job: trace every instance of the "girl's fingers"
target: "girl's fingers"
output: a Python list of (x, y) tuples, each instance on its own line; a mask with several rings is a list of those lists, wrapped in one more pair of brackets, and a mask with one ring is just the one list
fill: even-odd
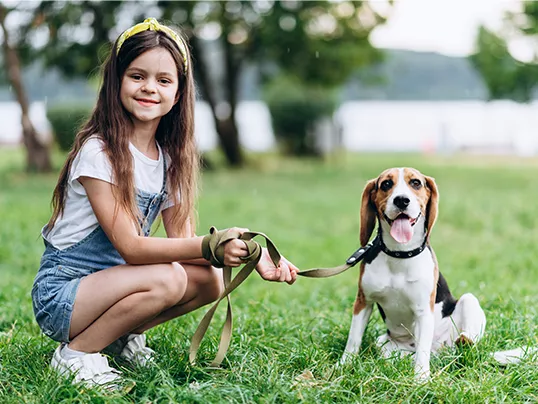
[(291, 271), (298, 272), (299, 272), (298, 266), (297, 268), (292, 262), (291, 262), (284, 257), (282, 257), (282, 261), (283, 259), (288, 265)]
[(236, 267), (235, 263), (230, 259), (226, 258), (228, 259), (225, 259), (223, 264), (226, 266), (232, 267)]
[(292, 279), (292, 283), (295, 282), (295, 281), (297, 278), (298, 271), (292, 270), (291, 275)]
[[(279, 280), (281, 276), (282, 272), (281, 268), (278, 266), (276, 266), (275, 269), (275, 279), (273, 280)], [(271, 265), (273, 265), (272, 262)]]
[[(299, 270), (295, 265), (282, 256), (279, 266), (274, 267), (269, 257), (266, 249), (264, 248), (263, 254), (265, 259), (262, 258), (261, 264), (263, 268), (262, 273), (267, 273), (263, 277), (269, 280), (281, 282), (285, 282), (292, 285), (296, 280)], [(241, 258), (248, 255), (248, 250), (244, 241), (237, 239), (229, 241), (226, 247), (225, 264), (226, 266), (235, 267), (241, 266), (244, 262)], [(243, 230), (248, 231), (248, 229), (240, 229)]]
[(289, 276), (289, 268), (286, 262), (281, 261), (280, 266), (279, 264), (280, 274), (279, 281), (282, 282), (287, 281)]
[(285, 282), (290, 282), (292, 278), (291, 273), (291, 271), (289, 269), (289, 267), (286, 273), (286, 277)]
[(245, 241), (237, 239), (238, 240), (234, 240), (236, 245), (237, 255), (239, 257), (244, 257), (248, 255), (248, 249), (246, 245)]
[(248, 255), (248, 250), (245, 243), (241, 240), (237, 239), (234, 239), (227, 242), (225, 246), (225, 265), (229, 262), (234, 263), (239, 263), (241, 262), (240, 258)]
[(281, 264), (282, 265), (286, 265), (288, 269), (289, 273), (288, 271), (289, 276), (287, 276), (286, 281), (287, 283), (291, 285), (292, 284), (296, 281), (297, 277), (298, 268), (284, 257), (282, 257)]

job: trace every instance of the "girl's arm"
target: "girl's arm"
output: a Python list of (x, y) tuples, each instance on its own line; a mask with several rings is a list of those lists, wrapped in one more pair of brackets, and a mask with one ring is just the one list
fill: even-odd
[[(183, 228), (179, 228), (173, 224), (173, 217), (177, 210), (181, 209), (181, 205), (177, 204), (166, 209), (162, 212), (163, 224), (168, 238), (186, 238), (197, 237), (192, 228), (192, 223), (189, 217)], [(202, 265), (206, 266), (211, 264), (203, 258), (197, 258), (199, 259), (182, 260), (182, 262), (186, 262), (197, 265)]]
[[(294, 283), (297, 277), (299, 270), (296, 266), (284, 257), (282, 257), (280, 267), (275, 267), (270, 257), (267, 249), (263, 248), (262, 256), (256, 268), (256, 269), (262, 278), (269, 281), (284, 281), (290, 284)], [(180, 205), (175, 205), (163, 211), (162, 214), (164, 226), (168, 237), (195, 237), (194, 231), (192, 230), (191, 221), (187, 221), (182, 230), (172, 225), (172, 218), (174, 213), (174, 209), (180, 209)], [(189, 260), (188, 263), (199, 265), (209, 265), (208, 261), (202, 258), (201, 259)]]
[[(79, 177), (78, 179), (85, 189), (93, 210), (99, 223), (116, 249), (126, 262), (134, 265), (175, 262), (202, 258), (201, 246), (203, 237), (175, 238), (144, 237), (139, 235), (127, 212), (120, 207), (115, 213), (116, 202), (112, 190), (114, 185), (104, 181), (89, 177)], [(240, 257), (246, 255), (247, 251), (242, 240), (232, 240), (225, 245), (225, 265), (236, 266), (241, 264)]]
[(183, 228), (179, 228), (174, 225), (172, 220), (177, 210), (181, 209), (181, 205), (180, 204), (174, 205), (162, 211), (163, 222), (166, 233), (169, 238), (182, 238), (197, 237), (194, 233), (190, 219), (184, 224)]

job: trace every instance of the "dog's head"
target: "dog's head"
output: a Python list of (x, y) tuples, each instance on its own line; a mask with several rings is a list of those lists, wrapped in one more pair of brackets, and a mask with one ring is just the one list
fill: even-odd
[(435, 181), (432, 177), (425, 176), (417, 170), (412, 168), (390, 168), (381, 173), (378, 177), (367, 182), (362, 195), (361, 208), (360, 241), (362, 246), (367, 244), (375, 227), (376, 220), (378, 216), (380, 221), (385, 221), (390, 227), (390, 235), (399, 243), (406, 243), (410, 241), (413, 235), (415, 225), (422, 215), (426, 220), (426, 238), (430, 236), (431, 230), (437, 218), (439, 193)]

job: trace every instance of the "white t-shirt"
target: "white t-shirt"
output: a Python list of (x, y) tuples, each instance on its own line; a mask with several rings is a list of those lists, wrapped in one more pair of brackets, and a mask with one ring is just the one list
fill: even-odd
[[(90, 137), (85, 143), (73, 161), (70, 171), (67, 186), (67, 191), (63, 215), (58, 218), (53, 228), (44, 234), (47, 241), (60, 250), (64, 249), (80, 241), (92, 232), (99, 224), (88, 199), (85, 189), (78, 180), (82, 176), (94, 178), (112, 183), (112, 170), (109, 159), (103, 150), (103, 141), (97, 137)], [(129, 142), (129, 148), (133, 157), (135, 186), (139, 189), (152, 193), (157, 193), (161, 191), (163, 183), (163, 152), (158, 145), (159, 155), (158, 161), (151, 159), (138, 150), (133, 144)], [(168, 197), (163, 203), (162, 210), (174, 205), (173, 198)], [(167, 167), (170, 161), (167, 155)]]

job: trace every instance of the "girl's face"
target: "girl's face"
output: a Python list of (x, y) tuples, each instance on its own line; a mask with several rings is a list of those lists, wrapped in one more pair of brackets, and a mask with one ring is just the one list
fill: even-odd
[(176, 65), (171, 55), (166, 49), (156, 48), (145, 52), (132, 61), (123, 75), (120, 92), (120, 98), (123, 105), (130, 114), (135, 123), (151, 123), (158, 124), (161, 117), (167, 114), (178, 100), (178, 75)]

